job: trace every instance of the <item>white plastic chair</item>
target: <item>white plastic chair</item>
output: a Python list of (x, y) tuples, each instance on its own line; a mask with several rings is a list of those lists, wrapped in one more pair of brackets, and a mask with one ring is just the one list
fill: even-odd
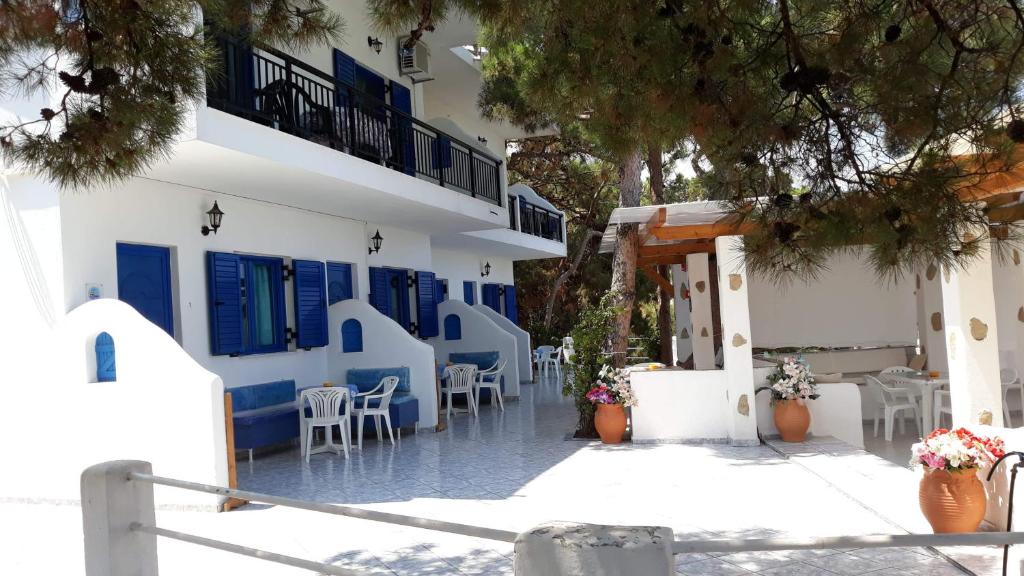
[[(310, 406), (311, 416), (302, 419), (303, 428), (302, 432), (305, 462), (309, 463), (310, 455), (315, 453), (330, 452), (339, 453), (333, 442), (333, 426), (337, 425), (341, 429), (342, 449), (346, 458), (348, 458), (350, 449), (349, 414), (349, 392), (348, 388), (323, 387), (303, 390), (300, 395), (300, 408), (304, 414), (306, 403)], [(312, 446), (313, 435), (316, 428), (325, 428), (325, 441), (324, 445), (314, 450)]]
[[(390, 400), (399, 382), (399, 378), (395, 376), (384, 376), (376, 387), (368, 392), (356, 394), (356, 406), (353, 412), (357, 417), (358, 437), (358, 448), (362, 450), (364, 427), (364, 418), (370, 415), (374, 420), (378, 442), (382, 442), (383, 438), (381, 424), (382, 416), (387, 429), (391, 444), (395, 445), (389, 412)], [(358, 403), (359, 399), (363, 399), (363, 404), (360, 408)], [(377, 400), (375, 405), (371, 407), (370, 402)]]
[(542, 367), (541, 363), (546, 354), (547, 353), (555, 349), (555, 347), (550, 345), (543, 345), (535, 349), (533, 355), (533, 362), (539, 374)]
[(540, 360), (540, 367), (543, 376), (547, 376), (549, 372), (549, 367), (553, 367), (557, 378), (561, 380), (560, 358), (563, 350), (562, 346), (554, 349), (546, 350)]
[(1019, 377), (1017, 370), (1012, 368), (1000, 369), (1000, 377), (1002, 393), (1002, 400), (1004, 420), (1004, 425), (1009, 428), (1012, 427), (1009, 407), (1008, 402), (1009, 392), (1013, 390), (1018, 392), (1022, 405), (1024, 408), (1024, 384)]
[[(891, 386), (870, 375), (865, 375), (864, 379), (868, 386), (874, 388), (876, 392), (876, 397), (884, 404), (875, 411), (874, 418), (874, 436), (878, 436), (878, 426), (879, 412), (883, 412), (885, 438), (886, 442), (892, 442), (895, 415), (900, 412), (912, 412), (917, 429), (920, 435), (921, 429), (918, 406), (913, 396), (914, 392), (908, 389)], [(902, 416), (899, 420), (901, 434), (905, 433), (905, 423)]]
[[(501, 387), (501, 375), (507, 362), (507, 359), (500, 359), (493, 367), (477, 372), (476, 383), (476, 389), (474, 393), (477, 413), (479, 413), (480, 391), (483, 387), (491, 390), (491, 405), (495, 405), (495, 397), (497, 397), (497, 402), (502, 412), (504, 411)], [(489, 376), (493, 376), (493, 380), (488, 381), (484, 379)]]
[(923, 412), (921, 408), (923, 405), (923, 391), (919, 385), (901, 378), (901, 375), (918, 373), (919, 371), (907, 366), (892, 366), (882, 370), (879, 374), (879, 380), (880, 380), (898, 388), (902, 388), (907, 390), (909, 398), (917, 404), (918, 408), (918, 413), (919, 429), (923, 429)]
[(933, 391), (933, 423), (936, 428), (940, 428), (942, 422), (941, 418), (943, 414), (948, 414), (950, 418), (950, 426), (952, 426), (952, 411), (950, 390), (938, 388)]
[(452, 409), (452, 396), (456, 394), (465, 394), (467, 399), (468, 408), (475, 415), (477, 414), (473, 396), (473, 387), (477, 369), (476, 365), (466, 364), (455, 364), (447, 368), (448, 372), (448, 385), (441, 390), (447, 400), (446, 418), (451, 417)]

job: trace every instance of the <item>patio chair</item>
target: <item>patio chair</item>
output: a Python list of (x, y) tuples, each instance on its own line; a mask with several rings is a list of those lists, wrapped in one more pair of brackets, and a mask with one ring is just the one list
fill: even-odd
[(1012, 427), (1008, 399), (1010, 390), (1017, 391), (1023, 408), (1024, 408), (1024, 384), (1020, 378), (1016, 369), (1010, 368), (1000, 369), (1000, 377), (1002, 393), (1002, 400), (1004, 420), (1004, 426), (1008, 428)]
[(488, 369), (477, 372), (475, 398), (477, 414), (479, 413), (480, 391), (483, 387), (491, 390), (491, 397), (490, 402), (493, 407), (497, 396), (497, 402), (502, 412), (504, 411), (501, 386), (501, 376), (507, 362), (507, 359), (500, 359), (495, 365)]
[(560, 347), (555, 349), (547, 350), (540, 359), (540, 369), (543, 376), (547, 376), (549, 372), (549, 367), (553, 367), (557, 378), (560, 380), (561, 378), (560, 357), (564, 348)]
[(882, 370), (879, 374), (879, 380), (886, 382), (894, 386), (907, 390), (911, 399), (918, 405), (919, 428), (923, 428), (923, 413), (920, 407), (923, 407), (923, 392), (918, 384), (906, 380), (900, 377), (902, 374), (912, 374), (918, 371), (908, 366), (892, 366)]
[(448, 367), (448, 385), (441, 390), (447, 400), (446, 418), (451, 417), (452, 409), (452, 396), (456, 394), (466, 394), (467, 402), (470, 411), (475, 415), (477, 414), (473, 396), (473, 387), (476, 374), (478, 369), (475, 365), (469, 364), (455, 364)]
[[(877, 399), (883, 404), (874, 413), (874, 436), (878, 436), (878, 427), (879, 413), (883, 413), (885, 441), (892, 442), (894, 422), (896, 414), (900, 412), (912, 412), (915, 424), (920, 434), (921, 428), (918, 405), (914, 398), (914, 392), (910, 389), (891, 386), (870, 375), (864, 375), (864, 381), (875, 391)], [(905, 422), (902, 415), (899, 419), (901, 434), (905, 434)]]
[[(311, 416), (303, 419), (302, 442), (305, 461), (309, 463), (310, 455), (315, 453), (330, 452), (339, 453), (333, 442), (333, 426), (337, 426), (341, 429), (342, 449), (346, 458), (348, 458), (350, 449), (349, 415), (348, 411), (350, 391), (346, 388), (325, 387), (305, 389), (300, 393), (300, 406), (303, 411), (308, 401), (311, 411)], [(325, 441), (324, 445), (314, 450), (312, 446), (313, 435), (316, 428), (325, 428)]]
[[(395, 444), (391, 423), (389, 409), (391, 398), (399, 382), (399, 378), (395, 376), (385, 376), (376, 387), (368, 392), (355, 395), (356, 406), (352, 413), (357, 416), (358, 439), (358, 448), (362, 449), (364, 418), (370, 415), (374, 420), (378, 442), (383, 442), (381, 423), (381, 416), (386, 425), (391, 444)], [(363, 400), (362, 408), (358, 404), (359, 398)]]
[(542, 345), (535, 349), (533, 355), (533, 362), (538, 372), (542, 371), (541, 370), (541, 362), (547, 352), (551, 351), (555, 349), (555, 347), (550, 345)]
[(952, 426), (952, 411), (950, 391), (947, 389), (939, 388), (933, 391), (933, 425), (937, 428), (943, 427), (941, 418), (943, 414), (948, 414), (950, 418), (950, 426)]

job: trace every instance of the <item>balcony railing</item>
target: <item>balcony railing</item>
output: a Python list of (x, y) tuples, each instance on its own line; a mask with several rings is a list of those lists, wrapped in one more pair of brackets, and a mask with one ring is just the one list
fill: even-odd
[(564, 243), (563, 235), (562, 214), (530, 203), (519, 197), (516, 202), (519, 206), (519, 230), (524, 233)]
[(271, 48), (255, 48), (234, 40), (220, 38), (218, 42), (222, 50), (223, 75), (210, 78), (207, 94), (208, 106), (332, 148), (501, 206), (500, 161), (380, 100), (373, 96), (337, 81), (334, 77), (288, 55)]

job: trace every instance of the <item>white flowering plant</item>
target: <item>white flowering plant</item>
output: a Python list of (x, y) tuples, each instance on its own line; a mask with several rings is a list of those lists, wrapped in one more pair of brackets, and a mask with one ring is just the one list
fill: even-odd
[(628, 407), (636, 406), (637, 402), (632, 390), (630, 382), (630, 373), (625, 370), (603, 365), (598, 375), (598, 379), (594, 382), (592, 387), (586, 394), (586, 399), (595, 404), (621, 404)]
[(816, 400), (819, 396), (814, 377), (806, 363), (803, 359), (795, 357), (785, 357), (774, 372), (768, 376), (769, 385), (758, 390), (770, 390), (772, 405), (781, 400), (806, 399)]
[(960, 471), (978, 468), (992, 463), (1006, 453), (1003, 441), (997, 437), (992, 438), (975, 435), (965, 428), (950, 430), (940, 428), (935, 430), (920, 442), (912, 446), (911, 465), (933, 470)]

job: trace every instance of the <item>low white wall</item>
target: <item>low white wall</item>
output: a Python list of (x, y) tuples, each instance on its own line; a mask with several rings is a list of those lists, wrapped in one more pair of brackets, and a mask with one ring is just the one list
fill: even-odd
[(807, 353), (801, 355), (815, 374), (829, 374), (839, 372), (847, 373), (854, 372), (878, 372), (892, 366), (906, 366), (909, 361), (908, 349), (904, 347), (850, 350), (842, 350)]
[[(497, 350), (502, 358), (509, 359), (502, 374), (505, 380), (505, 390), (503, 395), (507, 397), (518, 397), (520, 393), (520, 375), (518, 363), (514, 361), (518, 356), (516, 338), (501, 327), (487, 316), (461, 301), (449, 300), (438, 305), (438, 316), (441, 327), (440, 336), (427, 340), (433, 348), (436, 359), (442, 366), (449, 361), (449, 354), (453, 352), (481, 352)], [(445, 340), (444, 319), (451, 314), (459, 315), (461, 323), (461, 340)]]
[[(864, 448), (860, 387), (853, 383), (823, 383), (818, 386), (820, 397), (815, 400), (808, 400), (807, 404), (811, 415), (810, 433), (816, 436), (831, 436), (859, 448)], [(758, 429), (762, 435), (777, 435), (778, 431), (774, 424), (769, 392), (765, 391), (756, 395)], [(767, 376), (774, 371), (774, 367), (754, 368), (755, 389), (768, 385)]]
[(862, 256), (855, 254), (837, 254), (830, 258), (819, 279), (806, 283), (797, 280), (792, 285), (781, 287), (766, 279), (752, 275), (749, 280), (749, 295), (753, 347), (818, 346), (837, 346), (903, 344), (916, 342), (917, 326), (913, 275), (894, 285), (887, 285), (879, 279)]
[(479, 311), (489, 318), (507, 332), (516, 338), (517, 348), (516, 360), (518, 364), (520, 382), (532, 382), (532, 374), (531, 339), (530, 334), (505, 317), (499, 314), (489, 307), (478, 303), (473, 308)]
[(726, 420), (726, 373), (720, 370), (695, 371), (691, 370), (658, 370), (654, 371), (634, 371), (631, 375), (631, 384), (639, 404), (632, 408), (632, 442), (687, 441), (697, 442), (727, 440), (728, 428)]
[[(0, 434), (4, 439), (4, 458), (13, 463), (0, 478), (0, 497), (78, 501), (80, 473), (87, 467), (103, 461), (127, 459), (151, 461), (155, 474), (210, 484), (227, 485), (227, 471), (223, 387), (222, 379), (197, 364), (173, 339), (126, 304), (109, 298), (86, 303), (67, 314), (48, 338), (49, 363), (38, 365), (32, 378), (5, 386), (5, 412), (0, 420)], [(111, 335), (115, 345), (117, 382), (96, 383), (94, 343), (101, 331)], [(190, 492), (156, 487), (157, 505), (216, 506), (216, 497)]]
[[(438, 417), (434, 352), (431, 346), (413, 337), (394, 321), (379, 312), (367, 303), (355, 299), (338, 302), (330, 306), (328, 311), (330, 336), (330, 344), (327, 354), (328, 365), (327, 369), (328, 379), (339, 384), (345, 382), (347, 370), (353, 368), (379, 368), (407, 366), (410, 370), (411, 393), (419, 400), (419, 419), (418, 428), (432, 428), (437, 425)], [(342, 352), (341, 325), (347, 319), (357, 319), (362, 325), (363, 352)]]

